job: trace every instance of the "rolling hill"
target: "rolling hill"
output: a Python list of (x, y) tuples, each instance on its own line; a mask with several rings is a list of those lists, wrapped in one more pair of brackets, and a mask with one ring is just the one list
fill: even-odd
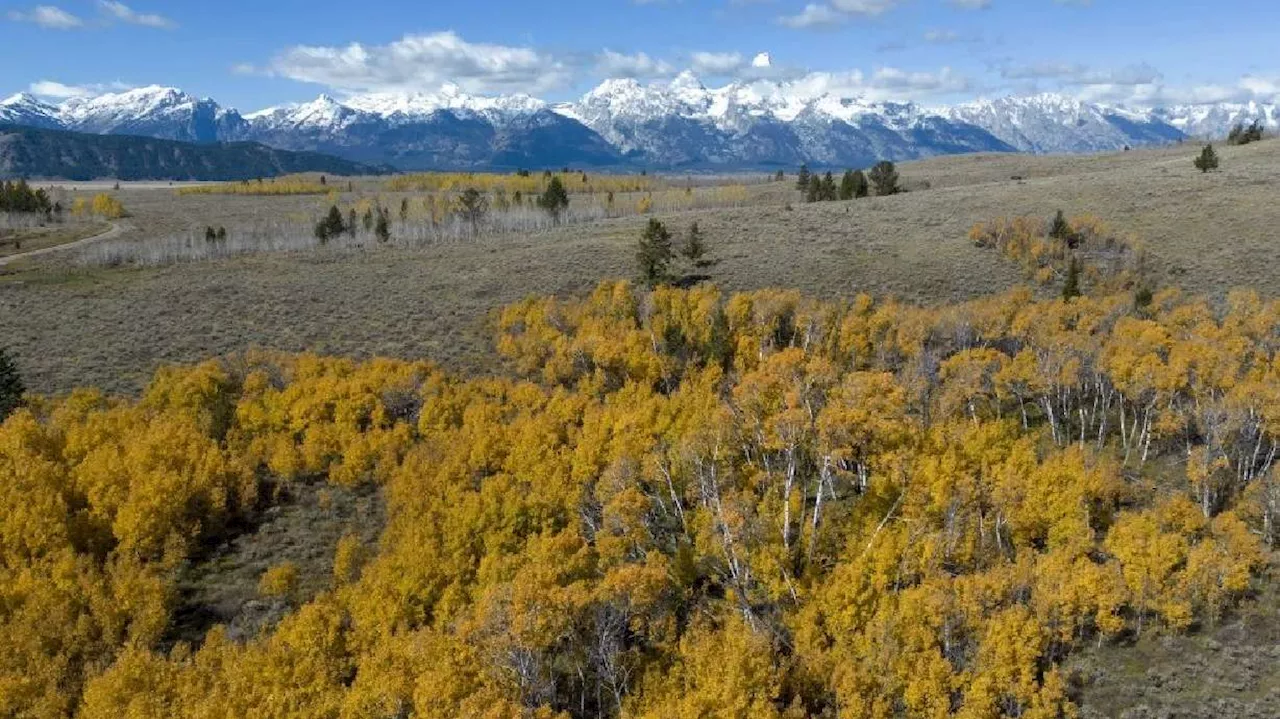
[(53, 178), (83, 181), (108, 178), (123, 180), (175, 180), (231, 181), (303, 172), (321, 172), (339, 175), (378, 174), (386, 169), (317, 153), (286, 151), (251, 142), (210, 143), (200, 144), (132, 135), (102, 135), (15, 125), (0, 125), (0, 177)]

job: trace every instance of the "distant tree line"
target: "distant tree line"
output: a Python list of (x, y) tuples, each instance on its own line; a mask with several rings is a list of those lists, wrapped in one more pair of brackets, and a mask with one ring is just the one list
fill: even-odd
[(869, 196), (873, 190), (876, 196), (894, 195), (902, 191), (899, 185), (899, 175), (893, 162), (882, 160), (865, 173), (861, 170), (847, 170), (838, 185), (831, 171), (820, 176), (811, 172), (806, 164), (802, 164), (797, 174), (797, 189), (803, 193), (807, 202), (814, 202), (858, 199)]
[(1243, 123), (1239, 123), (1228, 133), (1228, 145), (1243, 145), (1263, 139), (1263, 127), (1260, 120), (1256, 120), (1246, 127)]

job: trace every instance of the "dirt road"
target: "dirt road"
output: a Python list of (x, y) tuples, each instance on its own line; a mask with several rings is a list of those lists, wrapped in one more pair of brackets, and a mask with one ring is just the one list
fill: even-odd
[(80, 247), (91, 243), (116, 237), (124, 231), (125, 227), (112, 221), (110, 229), (96, 235), (71, 242), (13, 255), (0, 257), (0, 267), (7, 265), (20, 260), (51, 253)]

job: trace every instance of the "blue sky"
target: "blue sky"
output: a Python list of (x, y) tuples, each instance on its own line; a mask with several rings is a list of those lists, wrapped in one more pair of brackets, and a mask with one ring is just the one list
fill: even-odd
[[(341, 95), (377, 91), (433, 91), (446, 81), (481, 95), (521, 91), (551, 100), (571, 99), (609, 75), (659, 81), (691, 67), (708, 85), (766, 76), (875, 99), (949, 102), (983, 96), (1056, 90), (1093, 100), (1141, 105), (1224, 100), (1275, 101), (1280, 93), (1280, 3), (1249, 0), (1218, 4), (1195, 0), (497, 0), (464, 2), (299, 0), (192, 2), (78, 0), (0, 1), (0, 96), (31, 89), (49, 99), (148, 84), (172, 85), (246, 111), (278, 103), (310, 99), (321, 92)], [(752, 67), (753, 58), (767, 51), (772, 67)]]

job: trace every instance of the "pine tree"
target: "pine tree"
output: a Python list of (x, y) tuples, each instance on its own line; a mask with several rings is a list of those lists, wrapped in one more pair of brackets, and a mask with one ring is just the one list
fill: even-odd
[(1217, 155), (1211, 144), (1207, 144), (1203, 149), (1201, 155), (1194, 160), (1194, 166), (1204, 174), (1219, 167), (1219, 161)]
[(219, 226), (216, 232), (215, 236), (217, 241), (221, 242), (225, 242), (227, 236), (227, 232), (224, 226)]
[(211, 226), (207, 226), (205, 232), (205, 238), (206, 242), (211, 243), (216, 241), (216, 230)]
[(860, 170), (855, 170), (853, 174), (854, 192), (854, 199), (869, 197), (869, 182), (865, 174)]
[(410, 207), (408, 198), (403, 198), (400, 207), (400, 219), (402, 223), (407, 222), (409, 215)]
[(0, 347), (0, 423), (21, 405), (25, 388), (15, 365), (4, 347)]
[(824, 176), (821, 182), (820, 197), (822, 201), (836, 201), (838, 194), (838, 190), (832, 174), (829, 170)]
[(807, 164), (802, 164), (797, 175), (796, 189), (806, 193), (809, 189), (810, 181), (812, 176)]
[(687, 233), (683, 244), (680, 249), (680, 254), (687, 260), (696, 267), (700, 267), (704, 266), (704, 258), (706, 250), (705, 244), (698, 224), (696, 221), (691, 224)]
[(555, 223), (559, 223), (562, 213), (568, 207), (570, 202), (567, 191), (559, 177), (551, 177), (546, 188), (537, 201), (538, 206), (550, 214)]
[(839, 199), (845, 201), (854, 199), (856, 191), (854, 175), (852, 170), (847, 170), (843, 175), (839, 190)]
[(899, 175), (893, 162), (889, 161), (880, 161), (872, 168), (869, 174), (870, 183), (874, 185), (877, 197), (896, 194), (901, 190), (898, 185)]
[(391, 237), (388, 213), (385, 209), (379, 208), (375, 229), (375, 235), (380, 242), (385, 242), (389, 241)]
[(323, 244), (328, 240), (341, 234), (345, 231), (346, 227), (343, 220), (343, 216), (341, 210), (336, 205), (332, 205), (326, 216), (316, 225), (314, 235)]
[(1068, 301), (1073, 298), (1081, 296), (1080, 278), (1081, 270), (1079, 261), (1073, 256), (1070, 260), (1067, 274), (1062, 293), (1063, 301)]
[(815, 176), (810, 178), (806, 192), (806, 202), (813, 203), (822, 200), (822, 187), (820, 179)]
[(637, 257), (641, 282), (651, 289), (670, 280), (668, 268), (673, 258), (673, 253), (670, 233), (662, 222), (651, 218), (639, 242)]
[(479, 233), (479, 224), (487, 212), (488, 208), (487, 198), (476, 188), (467, 188), (459, 198), (460, 212), (464, 219), (470, 224), (473, 236)]
[(1077, 243), (1077, 239), (1070, 225), (1066, 219), (1062, 210), (1058, 210), (1051, 224), (1049, 235), (1052, 238), (1060, 240), (1066, 243), (1069, 248), (1075, 249)]
[(345, 225), (345, 230), (350, 237), (356, 237), (357, 231), (357, 212), (354, 207), (349, 210), (347, 223)]
[(370, 207), (365, 210), (362, 217), (362, 224), (365, 231), (368, 232), (372, 230), (374, 225), (374, 217), (373, 208)]
[(785, 172), (779, 168), (775, 175), (775, 181), (781, 182), (785, 180)]

